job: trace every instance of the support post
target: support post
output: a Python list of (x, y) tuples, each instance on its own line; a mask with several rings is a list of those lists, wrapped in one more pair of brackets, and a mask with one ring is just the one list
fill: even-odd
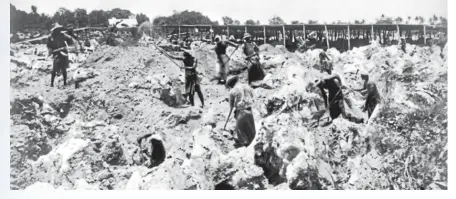
[(264, 38), (263, 36), (264, 42), (265, 45), (267, 41), (266, 38), (266, 29), (264, 25), (263, 27), (263, 31), (264, 35), (263, 33)]
[(371, 41), (373, 41), (375, 36), (374, 30), (374, 26), (372, 24), (371, 27)]
[(399, 40), (400, 40), (400, 36), (401, 37), (399, 25), (397, 25), (398, 39)]
[(351, 37), (349, 24), (347, 27), (348, 37), (348, 50), (351, 50), (351, 46), (350, 41)]
[(179, 24), (178, 31), (178, 38), (180, 42), (181, 39), (181, 27)]
[(283, 45), (286, 46), (285, 32), (285, 27), (283, 24)]
[(303, 38), (304, 42), (306, 38), (305, 28), (305, 25), (303, 25)]
[(227, 39), (229, 39), (230, 34), (229, 29), (229, 25), (227, 25)]
[(423, 29), (424, 33), (423, 31), (424, 35), (424, 44), (426, 45), (427, 36), (426, 33), (426, 27), (427, 26), (423, 25)]
[(209, 31), (210, 41), (213, 42), (213, 38), (215, 38), (212, 36), (215, 36), (215, 32), (212, 28), (212, 27), (211, 25)]
[(327, 47), (328, 50), (330, 48), (329, 43), (329, 39), (327, 27), (325, 24), (326, 39)]
[(245, 33), (247, 33), (247, 26), (245, 26)]

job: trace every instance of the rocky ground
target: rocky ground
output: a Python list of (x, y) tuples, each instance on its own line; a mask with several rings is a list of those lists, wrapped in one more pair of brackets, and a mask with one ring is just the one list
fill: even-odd
[[(347, 111), (353, 116), (364, 119), (365, 123), (354, 123), (340, 117), (331, 123), (321, 122), (316, 126), (314, 116), (324, 105), (318, 91), (312, 88), (313, 79), (324, 76), (317, 67), (319, 49), (301, 53), (290, 53), (282, 46), (260, 45), (262, 63), (268, 75), (254, 90), (255, 100), (253, 111), (257, 133), (254, 141), (249, 147), (235, 148), (234, 118), (230, 121), (226, 131), (222, 130), (229, 110), (227, 89), (212, 80), (216, 73), (216, 58), (209, 44), (194, 42), (191, 46), (200, 62), (199, 71), (206, 106), (201, 109), (199, 99), (195, 95), (195, 108), (182, 103), (184, 72), (153, 46), (144, 42), (114, 46), (98, 45), (93, 41), (93, 51), (71, 56), (69, 87), (63, 87), (61, 76), (56, 79), (56, 88), (49, 87), (52, 62), (47, 56), (45, 45), (11, 45), (11, 134), (10, 138), (11, 158), (11, 189), (92, 189), (96, 190), (123, 189), (379, 189), (447, 189), (447, 48), (407, 46), (407, 55), (396, 46), (382, 47), (371, 45), (341, 53), (331, 48), (327, 53), (334, 61), (335, 72), (341, 76), (344, 85), (359, 89), (362, 85), (357, 69), (368, 70), (382, 95), (382, 104), (368, 122), (366, 113), (361, 112), (364, 96), (344, 89), (344, 94), (353, 104)], [(246, 63), (239, 49), (232, 56), (231, 73), (240, 75), (246, 81)], [(263, 148), (267, 157), (264, 162), (254, 161), (254, 146)], [(228, 48), (229, 55), (235, 48)], [(79, 82), (79, 88), (75, 88), (75, 82)], [(145, 139), (138, 139), (149, 134)]]

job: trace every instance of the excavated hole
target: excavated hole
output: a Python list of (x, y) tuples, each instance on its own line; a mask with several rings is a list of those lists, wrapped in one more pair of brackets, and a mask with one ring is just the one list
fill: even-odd
[(235, 190), (235, 188), (226, 181), (224, 181), (220, 183), (215, 186), (215, 190)]
[(151, 139), (151, 142), (153, 150), (152, 152), (151, 159), (151, 167), (154, 167), (159, 165), (164, 162), (164, 161), (166, 157), (166, 152), (163, 144), (162, 141), (155, 139)]
[(53, 103), (50, 104), (50, 106), (58, 112), (60, 117), (63, 118), (65, 118), (68, 114), (73, 105), (71, 102), (76, 98), (72, 95), (69, 95), (65, 102), (57, 105)]

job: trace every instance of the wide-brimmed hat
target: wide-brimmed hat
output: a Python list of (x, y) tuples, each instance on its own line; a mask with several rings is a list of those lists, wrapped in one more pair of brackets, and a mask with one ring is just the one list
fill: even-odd
[(49, 30), (52, 32), (56, 30), (62, 29), (64, 27), (62, 26), (58, 23), (56, 23), (58, 22), (54, 23), (52, 28)]
[(218, 36), (215, 36), (214, 40), (222, 41), (222, 39), (220, 35), (216, 35)]
[(244, 35), (243, 39), (245, 39), (250, 37), (252, 36), (248, 33), (244, 33)]

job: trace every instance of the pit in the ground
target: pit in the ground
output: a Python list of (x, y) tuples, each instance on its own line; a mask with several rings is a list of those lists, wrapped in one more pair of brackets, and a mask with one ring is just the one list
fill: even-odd
[(224, 181), (220, 183), (215, 186), (215, 190), (235, 190), (235, 188), (226, 181)]

